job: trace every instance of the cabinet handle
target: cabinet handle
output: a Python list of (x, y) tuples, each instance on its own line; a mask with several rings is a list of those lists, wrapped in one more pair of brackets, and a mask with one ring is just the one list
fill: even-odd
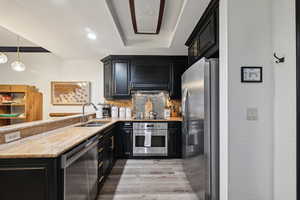
[(101, 168), (103, 165), (103, 161), (101, 161), (98, 166), (98, 168)]
[(99, 184), (100, 183), (103, 181), (104, 177), (103, 175), (99, 180)]
[(103, 150), (103, 148), (100, 148), (98, 151), (100, 154)]
[(114, 150), (114, 136), (111, 137), (112, 144), (111, 149)]

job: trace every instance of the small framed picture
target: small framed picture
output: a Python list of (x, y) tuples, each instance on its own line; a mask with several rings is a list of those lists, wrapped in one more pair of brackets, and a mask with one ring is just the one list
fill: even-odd
[(261, 67), (254, 67), (244, 66), (246, 67), (241, 67), (241, 82), (254, 83), (259, 83), (263, 82), (263, 68)]

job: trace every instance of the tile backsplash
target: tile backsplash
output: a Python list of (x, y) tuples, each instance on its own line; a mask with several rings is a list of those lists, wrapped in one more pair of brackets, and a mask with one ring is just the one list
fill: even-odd
[[(181, 100), (169, 100), (168, 99), (167, 104), (171, 109), (171, 116), (174, 117), (180, 117), (181, 115)], [(105, 103), (119, 107), (128, 107), (133, 108), (133, 104), (132, 100), (106, 100)]]

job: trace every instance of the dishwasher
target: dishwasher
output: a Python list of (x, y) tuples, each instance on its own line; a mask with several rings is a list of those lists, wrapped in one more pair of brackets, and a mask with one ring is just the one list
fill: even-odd
[(63, 200), (95, 200), (97, 196), (98, 188), (97, 180), (98, 176), (98, 152), (97, 148), (98, 140), (98, 136), (95, 136), (76, 147), (70, 151), (66, 153), (61, 156), (61, 164), (63, 176)]

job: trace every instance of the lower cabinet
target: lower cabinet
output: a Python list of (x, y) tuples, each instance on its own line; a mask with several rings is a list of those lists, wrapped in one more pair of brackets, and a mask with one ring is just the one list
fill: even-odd
[(116, 135), (116, 158), (131, 158), (132, 156), (132, 139), (133, 131), (132, 122), (123, 122), (125, 123), (120, 123), (118, 127), (118, 132)]
[(58, 191), (59, 189), (58, 184), (59, 180), (58, 175), (58, 159), (1, 159), (0, 166), (0, 200), (18, 200), (22, 199), (39, 200), (58, 200)]
[(181, 158), (182, 156), (182, 137), (181, 122), (169, 122), (168, 125), (168, 137), (169, 135), (168, 142), (168, 157), (171, 158)]
[(98, 173), (99, 189), (101, 189), (101, 187), (107, 177), (110, 173), (112, 168), (113, 168), (115, 161), (115, 140), (117, 129), (116, 127), (111, 127), (102, 132), (99, 138), (98, 151)]

